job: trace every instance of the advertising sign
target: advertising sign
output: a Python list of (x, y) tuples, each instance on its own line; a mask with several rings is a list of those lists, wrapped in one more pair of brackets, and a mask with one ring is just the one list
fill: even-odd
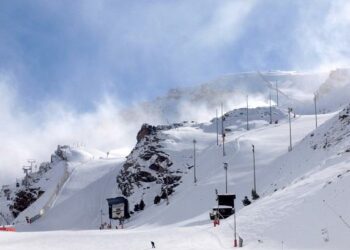
[(113, 204), (112, 207), (112, 219), (119, 219), (124, 218), (125, 215), (124, 214), (125, 209), (124, 208), (124, 203), (120, 203), (118, 204)]

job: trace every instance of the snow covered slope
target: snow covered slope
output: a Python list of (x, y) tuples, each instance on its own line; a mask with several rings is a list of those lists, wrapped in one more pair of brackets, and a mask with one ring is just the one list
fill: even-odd
[(52, 208), (39, 220), (35, 223), (18, 225), (19, 230), (45, 230), (80, 229), (95, 229), (99, 227), (101, 219), (101, 208), (104, 212), (103, 221), (107, 221), (106, 204), (106, 198), (113, 197), (116, 195), (115, 176), (120, 167), (121, 159), (98, 159), (79, 164), (70, 165), (71, 175)]
[[(189, 122), (154, 130), (139, 137), (139, 142), (127, 160), (132, 164), (126, 166), (131, 174), (126, 177), (137, 177), (138, 170), (146, 171), (155, 178), (138, 179), (139, 184), (133, 183), (129, 199), (132, 208), (142, 197), (146, 204), (145, 211), (135, 212), (126, 224), (126, 229), (113, 231), (66, 231), (50, 233), (27, 232), (0, 238), (0, 246), (5, 249), (19, 249), (24, 248), (23, 242), (31, 239), (33, 249), (42, 245), (45, 236), (45, 243), (53, 249), (75, 249), (76, 247), (114, 249), (118, 246), (130, 249), (150, 249), (149, 240), (155, 240), (158, 249), (231, 249), (233, 242), (233, 218), (224, 219), (219, 227), (214, 228), (209, 220), (208, 212), (216, 204), (214, 191), (225, 192), (225, 174), (223, 163), (228, 163), (228, 191), (236, 194), (237, 222), (238, 233), (244, 240), (247, 249), (320, 249), (346, 249), (350, 230), (338, 216), (349, 222), (349, 164), (349, 108), (338, 114), (319, 115), (319, 127), (314, 131), (315, 121), (312, 115), (298, 115), (292, 121), (293, 150), (288, 153), (289, 139), (289, 124), (284, 110), (272, 110), (279, 122), (270, 124), (268, 108), (249, 111), (252, 119), (250, 130), (245, 129), (244, 109), (225, 114), (227, 124), (225, 145), (226, 155), (222, 154), (222, 143), (216, 145), (216, 118), (208, 123), (199, 124)], [(65, 186), (54, 206), (45, 216), (33, 224), (19, 226), (18, 230), (29, 231), (63, 229), (92, 229), (98, 227), (101, 218), (100, 208), (106, 214), (107, 208), (106, 198), (120, 194), (122, 190), (116, 190), (115, 178), (125, 166), (120, 160), (92, 159), (86, 164), (76, 165), (70, 180)], [(159, 168), (148, 168), (156, 162), (160, 163), (158, 167), (168, 167), (170, 172), (181, 177), (169, 199), (169, 206), (163, 198), (159, 205), (153, 204), (154, 195), (161, 194), (164, 178)], [(244, 196), (249, 196), (253, 185), (252, 143), (256, 150), (257, 190), (261, 198), (244, 208), (241, 201)], [(196, 139), (196, 162), (197, 184), (193, 182), (193, 139)], [(145, 137), (149, 139), (147, 147), (154, 146), (153, 154), (145, 155)], [(167, 160), (157, 160), (159, 155), (166, 156)], [(170, 161), (171, 165), (161, 165)], [(107, 216), (103, 215), (102, 220), (106, 220)]]
[(41, 210), (45, 207), (49, 208), (53, 199), (54, 199), (55, 193), (59, 191), (59, 186), (64, 184), (65, 181), (69, 174), (66, 160), (66, 153), (71, 152), (66, 146), (59, 146), (55, 152), (51, 157), (51, 162), (44, 162), (40, 164), (39, 168), (35, 165), (25, 167), (27, 172), (23, 179), (17, 179), (15, 183), (8, 185), (3, 185), (0, 194), (0, 205), (2, 217), (6, 224), (11, 224), (15, 218), (17, 222), (22, 221), (22, 222), (26, 221), (30, 218), (36, 219), (43, 211)]
[(49, 210), (53, 206), (63, 187), (65, 185), (76, 165), (80, 165), (92, 160), (95, 156), (100, 157), (105, 154), (95, 150), (88, 150), (80, 148), (72, 148), (68, 146), (58, 146), (56, 151), (51, 156), (51, 162), (44, 162), (40, 164), (39, 168), (35, 165), (27, 167), (29, 174), (22, 179), (17, 179), (17, 182), (10, 185), (3, 185), (0, 195), (0, 203), (2, 224), (26, 224), (29, 219), (32, 223), (37, 220)]
[[(275, 82), (277, 82), (279, 90), (279, 105), (285, 108), (289, 106), (295, 107), (298, 113), (309, 114), (313, 113), (312, 95), (327, 78), (331, 79), (329, 72), (309, 73), (287, 72), (276, 71), (278, 72), (252, 72), (229, 74), (190, 88), (184, 87), (171, 90), (165, 95), (150, 101), (139, 103), (120, 109), (119, 104), (117, 107), (107, 100), (105, 105), (97, 106), (95, 113), (88, 113), (82, 116), (59, 133), (58, 141), (54, 142), (50, 136), (50, 132), (44, 133), (45, 137), (41, 139), (45, 145), (38, 147), (33, 147), (36, 138), (24, 134), (20, 136), (25, 139), (24, 150), (20, 151), (18, 147), (8, 147), (4, 144), (1, 149), (3, 154), (7, 155), (0, 158), (0, 164), (6, 173), (0, 176), (0, 184), (5, 184), (14, 180), (16, 172), (18, 177), (21, 173), (20, 166), (29, 158), (33, 158), (43, 162), (51, 152), (52, 144), (78, 142), (93, 147), (97, 147), (104, 152), (116, 153), (116, 155), (127, 155), (135, 143), (134, 136), (143, 123), (162, 124), (170, 124), (185, 121), (207, 122), (215, 116), (215, 110), (222, 102), (225, 111), (245, 107), (246, 95), (249, 95), (249, 107), (253, 108), (261, 106), (267, 106), (270, 93), (272, 98), (272, 103), (276, 102)], [(319, 109), (322, 111), (327, 107), (320, 102), (325, 97), (320, 97)], [(79, 127), (80, 122), (91, 125)], [(10, 131), (5, 128), (4, 135)], [(40, 137), (39, 129), (36, 134)], [(88, 117), (87, 121), (81, 118)], [(75, 128), (80, 131), (75, 133)], [(11, 171), (7, 169), (18, 169)]]
[[(348, 249), (350, 227), (348, 223), (350, 218), (349, 214), (350, 204), (349, 198), (350, 178), (350, 152), (349, 147), (350, 119), (349, 114), (350, 108), (349, 106), (306, 137), (294, 148), (293, 152), (284, 155), (275, 160), (270, 166), (271, 175), (265, 175), (265, 183), (271, 182), (272, 186), (265, 185), (265, 192), (270, 194), (251, 206), (243, 209), (239, 212), (238, 223), (241, 235), (245, 235), (246, 240), (252, 240), (252, 249), (268, 249), (273, 246), (278, 247), (282, 241), (291, 249)], [(275, 189), (274, 193), (270, 192)]]

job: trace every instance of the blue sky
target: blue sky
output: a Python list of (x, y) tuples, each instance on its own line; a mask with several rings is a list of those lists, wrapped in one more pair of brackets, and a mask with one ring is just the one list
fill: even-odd
[[(81, 144), (107, 152), (116, 149), (118, 155), (126, 155), (135, 144), (135, 136), (142, 123), (147, 122), (154, 124), (165, 123), (164, 117), (157, 113), (143, 109), (134, 104), (130, 110), (125, 107), (143, 100), (150, 100), (177, 86), (192, 86), (233, 72), (264, 70), (297, 70), (302, 71), (325, 70), (348, 66), (350, 55), (350, 2), (346, 0), (207, 0), (140, 0), (136, 1), (106, 0), (93, 1), (65, 0), (60, 1), (46, 0), (0, 0), (0, 139), (0, 183), (10, 181), (23, 174), (21, 168), (28, 158), (33, 158), (42, 161), (47, 160), (58, 144)], [(191, 107), (193, 115), (205, 116), (209, 121), (214, 111), (200, 107)], [(182, 113), (188, 113), (188, 106), (178, 103), (180, 110), (187, 109)], [(176, 119), (170, 114), (166, 114), (166, 118)]]
[(0, 4), (0, 74), (11, 77), (11, 86), (17, 91), (23, 106), (27, 109), (38, 109), (49, 99), (63, 102), (77, 110), (84, 111), (91, 109), (107, 95), (127, 104), (131, 102), (153, 98), (176, 86), (186, 86), (199, 83), (231, 72), (280, 69), (285, 70), (313, 70), (328, 66), (346, 65), (349, 54), (349, 27), (348, 12), (344, 10), (344, 1), (284, 1), (276, 0), (254, 1), (212, 1), (206, 0), (194, 1), (28, 1), (2, 0)]

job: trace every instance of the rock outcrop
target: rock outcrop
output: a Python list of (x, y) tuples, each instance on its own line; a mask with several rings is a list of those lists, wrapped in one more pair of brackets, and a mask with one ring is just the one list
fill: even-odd
[(175, 174), (171, 169), (173, 163), (169, 155), (165, 151), (161, 143), (166, 139), (166, 135), (161, 132), (181, 126), (183, 124), (176, 124), (164, 126), (154, 126), (147, 124), (143, 124), (137, 135), (137, 143), (135, 147), (129, 155), (120, 172), (117, 177), (117, 184), (123, 195), (127, 197), (133, 194), (135, 188), (140, 188), (147, 183), (155, 183), (160, 185), (160, 196), (163, 192), (163, 187), (166, 185), (175, 187), (181, 179), (181, 176)]

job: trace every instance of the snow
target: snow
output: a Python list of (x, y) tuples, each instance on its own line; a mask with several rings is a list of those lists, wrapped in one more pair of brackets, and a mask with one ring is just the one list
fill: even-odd
[[(20, 223), (15, 226), (20, 233), (10, 233), (0, 232), (0, 245), (1, 249), (131, 249), (151, 249), (150, 240), (155, 241), (157, 249), (231, 249), (233, 245), (233, 217), (221, 221), (220, 226), (214, 227), (209, 219), (210, 209), (216, 206), (215, 191), (225, 192), (225, 174), (223, 163), (228, 163), (228, 192), (236, 194), (237, 224), (238, 235), (244, 239), (245, 249), (348, 249), (349, 229), (338, 216), (342, 214), (344, 221), (349, 221), (350, 153), (347, 153), (349, 128), (346, 120), (340, 120), (337, 113), (319, 115), (319, 127), (315, 130), (314, 115), (297, 115), (292, 121), (293, 150), (288, 153), (289, 139), (289, 125), (285, 110), (274, 110), (278, 115), (279, 124), (268, 124), (269, 115), (251, 117), (254, 125), (249, 131), (245, 129), (245, 120), (234, 116), (242, 111), (228, 112), (227, 125), (233, 129), (227, 132), (225, 147), (227, 156), (222, 156), (222, 145), (216, 146), (215, 119), (208, 123), (187, 125), (162, 132), (163, 137), (162, 146), (173, 162), (172, 169), (183, 169), (182, 182), (171, 196), (169, 206), (163, 201), (158, 206), (152, 203), (158, 187), (154, 184), (149, 184), (150, 189), (139, 188), (129, 199), (131, 208), (143, 195), (146, 205), (145, 210), (134, 214), (122, 230), (96, 230), (100, 223), (102, 210), (102, 221), (108, 221), (106, 199), (120, 194), (116, 187), (115, 178), (123, 163), (122, 159), (112, 158), (91, 158), (88, 153), (80, 154), (86, 156), (83, 161), (70, 163), (69, 168), (72, 173), (52, 208), (41, 218), (33, 224)], [(262, 197), (245, 208), (241, 202), (244, 196), (249, 196), (253, 185), (252, 160), (252, 144), (255, 144), (256, 160), (257, 192)], [(193, 164), (193, 139), (196, 139), (197, 183), (193, 184), (193, 168), (187, 168)], [(267, 115), (268, 107), (261, 112)], [(330, 146), (322, 147), (327, 142)]]
[[(104, 211), (106, 207), (106, 198), (116, 196), (116, 191), (115, 176), (120, 167), (121, 159), (99, 159), (76, 165), (71, 167), (71, 175), (69, 180), (61, 192), (53, 207), (37, 222), (29, 225), (25, 223), (17, 226), (20, 230), (39, 230), (43, 231), (48, 230), (77, 229), (86, 229), (97, 228), (100, 223), (100, 212), (103, 207)], [(106, 221), (106, 213), (103, 220)], [(56, 218), (60, 218), (59, 222)]]
[(68, 231), (61, 231), (37, 233), (21, 233), (13, 234), (7, 233), (0, 236), (0, 243), (1, 249), (11, 250), (14, 249), (54, 249), (52, 250), (65, 249), (69, 250), (78, 249), (107, 249), (128, 249), (132, 250), (147, 249), (151, 249), (151, 240), (155, 242), (156, 249), (187, 249), (191, 250), (198, 249), (220, 249), (224, 248), (228, 249), (231, 245), (229, 241), (224, 237), (217, 236), (215, 230), (211, 227), (207, 226), (206, 228), (181, 228), (143, 229), (128, 231), (119, 230), (107, 231), (80, 231), (76, 232)]

